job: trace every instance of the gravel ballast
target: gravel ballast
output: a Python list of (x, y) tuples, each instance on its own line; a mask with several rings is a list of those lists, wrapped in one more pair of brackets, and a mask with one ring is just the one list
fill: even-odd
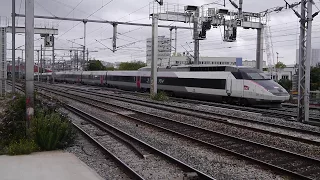
[(152, 180), (159, 179), (182, 179), (184, 172), (176, 165), (169, 162), (165, 159), (151, 152), (144, 158), (138, 156), (136, 152), (132, 151), (128, 146), (111, 135), (107, 132), (103, 131), (91, 124), (78, 118), (78, 117), (72, 114), (68, 113), (69, 118), (75, 123), (82, 128), (93, 137), (97, 140), (107, 149), (119, 158), (124, 162), (131, 168), (140, 175), (146, 179)]
[(240, 160), (235, 157), (214, 149), (202, 146), (203, 145), (192, 141), (186, 140), (151, 127), (143, 125), (143, 124), (124, 119), (112, 113), (105, 112), (77, 102), (75, 101), (64, 99), (74, 106), (83, 110), (90, 114), (93, 114), (99, 118), (108, 122), (115, 126), (140, 139), (171, 155), (192, 166), (218, 179), (282, 179), (282, 176), (274, 174), (274, 173), (268, 170), (261, 169), (261, 167), (254, 165), (248, 161)]
[[(112, 103), (126, 107), (131, 108), (150, 113), (150, 114), (154, 114), (169, 118), (197, 126), (207, 129), (223, 133), (229, 134), (236, 137), (240, 137), (260, 143), (276, 147), (293, 152), (299, 153), (311, 157), (320, 159), (320, 146), (311, 145), (304, 143), (286, 139), (285, 138), (275, 137), (272, 135), (247, 130), (232, 126), (217, 122), (205, 120), (198, 118), (193, 117), (156, 109), (124, 102), (116, 100), (109, 99), (105, 99), (107, 102)], [(319, 137), (308, 135), (299, 134), (294, 132), (278, 129), (280, 128), (273, 128), (257, 125), (255, 127), (277, 132), (287, 134), (291, 136), (299, 136), (310, 139), (319, 140)], [(101, 99), (91, 95), (85, 95), (92, 98)], [(74, 94), (81, 94), (83, 93), (71, 92)], [(246, 124), (244, 122), (238, 121), (238, 123)], [(118, 108), (110, 107), (110, 108), (115, 110)], [(247, 126), (252, 124), (248, 123), (247, 122)]]
[(116, 179), (129, 180), (131, 179), (114, 161), (112, 158), (107, 156), (109, 155), (104, 155), (96, 146), (92, 144), (83, 136), (79, 133), (78, 137), (77, 137), (74, 145), (65, 149), (65, 151), (75, 154), (79, 159), (85, 163), (99, 174), (102, 178), (107, 179)]

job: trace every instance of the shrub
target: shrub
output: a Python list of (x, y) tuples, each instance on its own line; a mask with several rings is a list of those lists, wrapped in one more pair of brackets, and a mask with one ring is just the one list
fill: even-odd
[(160, 101), (165, 101), (169, 99), (169, 98), (166, 94), (165, 92), (161, 91), (151, 97), (153, 100)]
[(18, 155), (25, 154), (29, 154), (38, 150), (38, 146), (37, 145), (33, 140), (27, 139), (21, 139), (18, 141), (14, 141), (10, 143), (7, 149), (7, 154), (12, 155)]
[(4, 116), (1, 118), (2, 120), (0, 123), (0, 138), (2, 142), (1, 144), (6, 145), (13, 141), (17, 141), (21, 139), (25, 138), (26, 133), (25, 104), (25, 96), (22, 96), (18, 94), (17, 94), (12, 97), (12, 98), (7, 104), (7, 105), (4, 112)]
[(59, 114), (54, 112), (48, 113), (44, 111), (39, 111), (34, 118), (32, 123), (33, 127), (33, 135), (36, 143), (37, 143), (41, 150), (54, 150), (56, 149), (63, 148), (73, 143), (76, 135), (75, 131), (71, 122), (70, 122)]

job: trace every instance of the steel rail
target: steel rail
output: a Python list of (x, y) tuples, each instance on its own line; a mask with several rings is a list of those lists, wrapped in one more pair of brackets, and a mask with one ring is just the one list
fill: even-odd
[[(221, 133), (202, 128), (168, 119), (168, 118), (159, 117), (161, 120), (153, 118), (147, 118), (147, 121), (128, 115), (122, 114), (116, 111), (111, 110), (98, 105), (95, 103), (82, 102), (104, 110), (118, 114), (124, 117), (150, 125), (170, 132), (205, 144), (228, 152), (246, 159), (251, 160), (259, 164), (267, 166), (270, 168), (287, 173), (294, 177), (302, 179), (311, 179), (315, 178), (310, 176), (309, 172), (314, 174), (319, 173), (320, 167), (320, 160), (315, 159), (294, 153), (269, 146), (235, 137)], [(316, 169), (315, 171), (308, 172), (307, 171), (308, 175), (298, 173), (287, 169), (281, 166), (286, 166), (292, 169), (298, 168), (293, 166), (291, 161), (301, 163), (308, 162), (307, 164), (312, 163)], [(234, 145), (246, 148), (246, 151), (238, 152), (242, 151), (232, 147), (235, 146)], [(257, 156), (264, 160), (260, 160), (254, 157), (255, 155), (249, 153), (253, 153), (253, 150), (257, 150), (257, 148), (260, 148), (259, 151), (255, 151)], [(53, 92), (56, 94), (72, 99), (69, 95), (65, 95), (65, 92), (61, 93)], [(212, 137), (217, 137), (218, 140), (212, 142)], [(290, 159), (289, 163), (288, 165), (288, 161), (284, 161), (283, 157)], [(224, 144), (220, 144), (225, 142), (231, 142), (235, 144)], [(299, 168), (295, 171), (300, 171), (300, 173), (305, 173)], [(82, 101), (78, 99), (80, 98), (75, 98), (75, 100)], [(272, 155), (272, 157), (268, 157), (268, 155)], [(275, 154), (279, 156), (274, 157)], [(249, 150), (246, 147), (250, 147)], [(277, 163), (280, 163), (280, 166), (278, 165)]]
[[(144, 146), (159, 154), (164, 157), (168, 160), (180, 166), (188, 172), (196, 172), (201, 179), (208, 180), (215, 180), (214, 178), (198, 170), (179, 160), (154, 147), (143, 141), (131, 135), (108, 123), (81, 110), (69, 104), (64, 104), (64, 107), (79, 116), (88, 120), (89, 118), (91, 122), (93, 122), (98, 127), (102, 129), (106, 129), (104, 128), (107, 127), (114, 130), (118, 133), (129, 138), (133, 141), (135, 141)], [(49, 97), (51, 96), (45, 95)]]
[[(243, 125), (234, 123), (224, 120), (211, 117), (202, 114), (208, 114), (225, 118), (235, 119), (236, 120), (240, 120), (252, 123), (284, 129), (288, 130), (302, 133), (306, 133), (312, 135), (320, 136), (320, 132), (316, 131), (302, 129), (294, 127), (261, 121), (253, 120), (232, 115), (222, 115), (218, 113), (214, 112), (207, 111), (201, 110), (196, 110), (191, 108), (180, 106), (169, 104), (165, 104), (158, 102), (151, 101), (138, 99), (134, 98), (126, 97), (125, 98), (115, 94), (111, 95), (108, 95), (103, 93), (95, 92), (91, 90), (82, 90), (77, 88), (73, 88), (63, 87), (75, 91), (92, 95), (99, 95), (99, 97), (103, 97), (113, 99), (145, 106), (147, 105), (151, 107), (164, 110), (196, 117), (214, 121), (218, 121), (218, 122), (243, 128), (252, 129), (254, 129), (253, 128)], [(317, 145), (320, 145), (320, 140), (319, 142), (306, 140), (305, 142)], [(180, 112), (171, 108), (176, 108), (185, 110), (189, 111), (193, 111), (188, 113), (184, 112)], [(156, 104), (162, 106), (167, 106), (165, 107), (161, 107), (153, 105)], [(203, 113), (198, 115), (194, 114), (195, 113)], [(260, 131), (266, 133), (267, 131), (262, 130)], [(291, 139), (285, 135), (282, 137), (284, 137)], [(280, 137), (282, 135), (278, 133), (277, 133)], [(269, 130), (270, 134), (273, 134)], [(258, 131), (257, 127), (255, 130)], [(149, 103), (150, 104), (145, 104), (145, 103)], [(295, 140), (295, 138), (292, 139)]]

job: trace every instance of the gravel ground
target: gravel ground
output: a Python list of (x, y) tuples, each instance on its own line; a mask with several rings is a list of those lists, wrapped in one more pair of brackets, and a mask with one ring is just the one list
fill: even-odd
[(68, 113), (69, 116), (72, 120), (74, 122), (102, 144), (106, 148), (114, 154), (133, 169), (139, 174), (146, 179), (155, 180), (176, 179), (180, 178), (181, 180), (185, 172), (182, 169), (171, 163), (161, 157), (150, 152), (146, 158), (142, 158), (137, 155), (134, 151), (112, 136), (106, 132), (101, 130), (96, 127), (92, 125), (87, 123), (76, 116), (72, 114)]
[[(67, 87), (77, 88), (82, 89), (93, 90), (93, 89), (98, 91), (102, 93), (109, 94), (115, 94), (120, 95), (124, 97), (139, 98), (146, 100), (153, 101), (151, 99), (144, 95), (135, 94), (131, 94), (124, 92), (119, 91), (118, 89), (110, 90), (105, 89), (101, 87), (88, 86), (82, 85), (83, 86), (76, 85), (64, 84), (60, 84), (60, 86)], [(310, 114), (314, 114), (315, 115), (320, 116), (320, 111), (318, 110), (310, 109)], [(286, 109), (291, 112), (297, 112), (296, 108), (293, 108), (283, 107), (284, 110), (282, 111), (287, 112)], [(171, 100), (167, 102), (170, 103), (174, 103), (181, 104), (180, 102), (172, 101)], [(185, 103), (188, 104), (191, 106), (194, 106), (194, 104), (190, 103)], [(219, 110), (220, 109), (219, 107), (209, 106), (215, 108)], [(231, 109), (229, 109), (230, 110), (234, 113), (235, 111)], [(245, 113), (251, 113), (249, 112), (242, 112)], [(229, 111), (228, 110), (228, 109), (225, 110)], [(183, 104), (185, 104), (184, 102)]]
[(74, 145), (65, 149), (65, 151), (75, 154), (76, 156), (90, 167), (96, 171), (101, 177), (108, 180), (119, 179), (123, 180), (127, 180), (131, 179), (114, 161), (111, 157), (108, 157), (108, 155), (104, 155), (96, 146), (92, 144), (83, 136), (79, 134)]
[[(173, 119), (178, 121), (183, 122), (205, 128), (211, 130), (232, 135), (236, 137), (240, 137), (256, 142), (276, 147), (293, 152), (299, 153), (314, 158), (320, 159), (320, 146), (311, 145), (283, 138), (275, 137), (272, 135), (265, 134), (249, 130), (241, 129), (241, 128), (223, 124), (224, 123), (215, 122), (193, 117), (169, 112), (157, 109), (152, 108), (148, 108), (144, 106), (136, 105), (115, 100), (109, 99), (108, 98), (107, 102), (112, 103), (123, 106), (154, 114)], [(310, 139), (319, 140), (319, 137), (310, 135), (305, 135), (298, 133), (282, 130), (276, 127), (276, 131), (293, 136), (299, 136)], [(261, 128), (268, 130), (272, 129), (274, 132), (274, 128), (267, 127), (259, 125), (253, 125), (256, 127)], [(85, 95), (96, 99), (97, 97), (89, 95)], [(80, 94), (82, 93), (71, 92), (74, 94)], [(109, 107), (112, 109), (117, 110), (117, 108)], [(243, 124), (246, 122), (237, 121)], [(246, 123), (250, 125), (252, 123)], [(98, 99), (101, 100), (101, 98)]]
[(241, 160), (235, 157), (212, 148), (205, 147), (198, 143), (180, 138), (157, 129), (135, 122), (121, 118), (112, 113), (105, 112), (71, 100), (63, 99), (67, 101), (75, 106), (84, 110), (89, 114), (93, 114), (99, 118), (108, 122), (134, 136), (145, 141), (169, 154), (194, 167), (218, 179), (283, 179), (283, 177), (272, 172), (264, 169), (247, 161)]
[[(227, 108), (222, 109), (219, 107), (210, 106), (198, 104), (186, 103), (182, 103), (174, 101), (169, 100), (169, 101), (162, 102), (160, 103), (166, 104), (170, 104), (184, 107), (193, 108), (204, 110), (210, 112), (212, 112), (223, 115), (225, 114), (228, 115), (233, 114), (236, 116), (238, 116), (254, 120), (269, 122), (278, 124), (282, 125), (286, 125), (303, 129), (310, 130), (319, 131), (320, 133), (320, 127), (312, 126), (313, 125), (302, 124), (297, 122), (284, 120), (284, 119), (277, 118), (265, 117), (262, 116), (258, 117), (253, 113), (245, 111), (241, 111), (230, 109), (225, 109)], [(101, 90), (96, 92), (112, 95), (115, 94), (122, 96), (122, 97), (135, 98), (143, 100), (147, 100), (147, 101), (159, 103), (159, 101), (155, 101), (146, 96), (138, 95), (126, 94), (124, 91), (123, 93), (115, 91), (109, 90)], [(315, 110), (311, 110), (316, 112), (313, 113), (317, 113), (319, 114), (320, 112)], [(74, 86), (72, 87), (76, 87), (78, 86)]]

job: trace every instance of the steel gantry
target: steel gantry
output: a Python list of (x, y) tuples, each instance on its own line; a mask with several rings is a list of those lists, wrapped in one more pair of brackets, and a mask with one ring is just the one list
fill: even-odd
[[(158, 23), (153, 21), (153, 23), (151, 24), (136, 23), (124, 22), (115, 21), (101, 20), (86, 19), (72, 18), (59, 17), (55, 16), (56, 17), (34, 15), (34, 18), (43, 19), (63, 20), (70, 21), (74, 21), (83, 22), (84, 24), (84, 46), (83, 46), (85, 49), (86, 24), (89, 23), (102, 23), (111, 24), (113, 27), (113, 36), (112, 47), (113, 47), (112, 51), (115, 52), (117, 47), (116, 45), (117, 25), (124, 25), (143, 26), (147, 26), (152, 27), (153, 39), (153, 40), (157, 40), (156, 41), (153, 45), (153, 50), (157, 51), (158, 45), (157, 39), (158, 37), (158, 27), (162, 27), (172, 29), (193, 29), (189, 27), (170, 26), (164, 25), (158, 25)], [(16, 17), (26, 17), (25, 15), (21, 14), (16, 14)], [(154, 86), (151, 86), (151, 92), (156, 92), (157, 92), (156, 88), (155, 86), (155, 91), (153, 89)], [(151, 80), (152, 81), (157, 78), (152, 78), (155, 76), (153, 76), (152, 75)], [(157, 65), (156, 63), (155, 66), (155, 70), (156, 72)], [(154, 16), (153, 20), (157, 18), (157, 16)], [(154, 53), (154, 56), (157, 56), (157, 53)], [(157, 74), (153, 73), (153, 75)], [(154, 83), (152, 84), (156, 84), (158, 83)], [(157, 61), (154, 62), (157, 63)]]
[(297, 120), (300, 122), (305, 122), (309, 121), (309, 105), (310, 83), (310, 72), (311, 50), (312, 49), (311, 44), (312, 21), (313, 20), (312, 11), (313, 0), (302, 0), (301, 3), (300, 26), (300, 31), (299, 50), (300, 54), (299, 55), (299, 67), (298, 90), (298, 115)]
[[(235, 12), (230, 11), (227, 9), (209, 8), (204, 11), (204, 5), (200, 7), (190, 5), (184, 6), (183, 11), (175, 5), (169, 8), (170, 4), (161, 2), (156, 0), (151, 3), (152, 10), (149, 14), (152, 19), (152, 51), (151, 74), (151, 84), (150, 91), (152, 96), (157, 93), (157, 83), (158, 39), (157, 41), (158, 33), (157, 29), (158, 25), (158, 20), (188, 23), (193, 23), (194, 56), (194, 64), (199, 64), (199, 40), (206, 40), (206, 31), (210, 30), (212, 25), (213, 27), (224, 26), (224, 35), (223, 40), (227, 42), (232, 42), (236, 41), (237, 31), (237, 27), (242, 27), (245, 29), (257, 29), (257, 35), (256, 68), (262, 70), (263, 60), (263, 30), (264, 26), (261, 22), (261, 14), (259, 13), (243, 12), (242, 8), (243, 0), (239, 0), (239, 7), (237, 4), (230, 0), (231, 4), (239, 11)], [(172, 40), (172, 28), (170, 31), (170, 43)], [(208, 3), (212, 5), (216, 3)], [(202, 10), (200, 16), (200, 9)], [(177, 50), (175, 46), (175, 52)]]
[(301, 2), (295, 4), (295, 6), (300, 4), (301, 8), (301, 13), (298, 12), (285, 0), (287, 6), (291, 8), (300, 20), (300, 27), (299, 50), (299, 57), (298, 80), (298, 112), (297, 121), (305, 123), (309, 121), (309, 109), (310, 87), (310, 72), (311, 54), (312, 48), (311, 44), (312, 24), (313, 19), (319, 14), (319, 11), (314, 13), (312, 11), (312, 7), (314, 4), (314, 0), (301, 0)]

